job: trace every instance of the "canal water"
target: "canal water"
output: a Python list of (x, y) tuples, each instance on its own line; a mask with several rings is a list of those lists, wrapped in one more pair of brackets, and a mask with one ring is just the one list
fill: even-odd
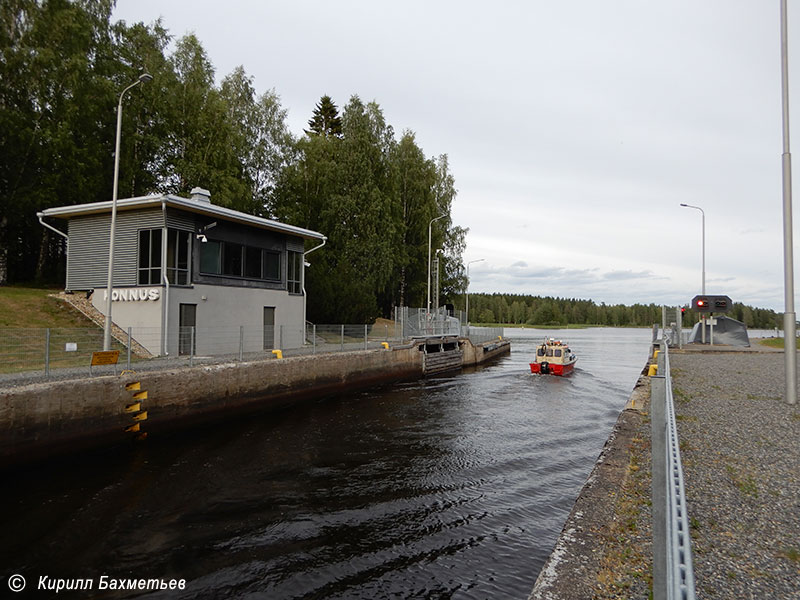
[[(651, 330), (599, 328), (567, 331), (505, 330), (513, 345), (511, 354), (481, 368), (303, 404), (298, 407), (166, 437), (152, 437), (138, 446), (100, 451), (5, 474), (0, 506), (3, 539), (0, 560), (8, 575), (19, 572), (30, 582), (42, 576), (71, 578), (130, 577), (186, 579), (186, 591), (165, 593), (163, 597), (304, 599), (457, 598), (526, 598), (647, 359)], [(544, 336), (566, 339), (580, 360), (569, 378), (530, 375), (528, 365), (536, 345)]]

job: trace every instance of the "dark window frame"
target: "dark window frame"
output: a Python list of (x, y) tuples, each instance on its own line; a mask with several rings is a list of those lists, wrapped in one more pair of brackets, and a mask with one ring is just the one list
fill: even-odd
[(303, 260), (301, 252), (291, 251), (287, 251), (287, 291), (291, 294), (298, 295), (302, 294), (302, 278)]
[[(162, 269), (161, 260), (162, 256), (163, 230), (162, 228), (139, 229), (137, 236), (137, 285), (160, 285)], [(157, 243), (153, 242), (157, 236)], [(146, 252), (146, 256), (142, 253)]]
[[(240, 243), (220, 240), (209, 240), (201, 245), (199, 267), (199, 273), (204, 276), (221, 277), (253, 281), (262, 281), (274, 283), (282, 282), (281, 265), (281, 252)], [(215, 270), (211, 271), (206, 269), (209, 258), (215, 258)], [(255, 259), (260, 263), (257, 277), (251, 264)], [(234, 263), (239, 264), (238, 275), (231, 267)], [(215, 247), (219, 247), (219, 251), (213, 252), (215, 257), (208, 253)], [(234, 250), (241, 258), (235, 258), (230, 254)]]

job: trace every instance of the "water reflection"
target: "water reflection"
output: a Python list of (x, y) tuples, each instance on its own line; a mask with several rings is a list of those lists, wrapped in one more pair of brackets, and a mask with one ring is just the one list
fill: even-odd
[[(18, 475), (15, 486), (1, 501), (6, 542), (0, 557), (11, 572), (86, 577), (101, 575), (187, 578), (186, 597), (343, 598), (526, 598), (579, 491), (646, 361), (650, 330), (591, 329), (562, 332), (507, 329), (514, 351), (488, 367), (315, 402), (297, 408), (166, 439), (153, 439), (133, 450), (94, 453), (76, 461), (41, 466)], [(530, 375), (528, 365), (535, 345), (543, 336), (564, 337), (579, 357), (575, 373), (567, 378)]]

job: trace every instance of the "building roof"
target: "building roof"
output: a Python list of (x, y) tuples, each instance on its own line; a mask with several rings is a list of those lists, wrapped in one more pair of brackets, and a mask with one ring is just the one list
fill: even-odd
[[(269, 230), (298, 236), (307, 239), (327, 239), (324, 235), (318, 232), (241, 212), (213, 204), (206, 200), (184, 198), (168, 194), (154, 194), (146, 196), (117, 200), (117, 210), (121, 211), (146, 208), (161, 207), (162, 203), (169, 207)], [(110, 212), (112, 208), (112, 201), (99, 202), (50, 208), (36, 214), (42, 216), (68, 219), (74, 217)]]

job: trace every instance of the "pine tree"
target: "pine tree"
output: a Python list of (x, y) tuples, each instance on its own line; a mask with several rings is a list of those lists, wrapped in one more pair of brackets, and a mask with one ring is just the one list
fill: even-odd
[(339, 115), (337, 107), (328, 95), (324, 95), (316, 106), (312, 118), (308, 122), (310, 129), (304, 132), (309, 135), (321, 135), (327, 137), (342, 137), (342, 121)]

